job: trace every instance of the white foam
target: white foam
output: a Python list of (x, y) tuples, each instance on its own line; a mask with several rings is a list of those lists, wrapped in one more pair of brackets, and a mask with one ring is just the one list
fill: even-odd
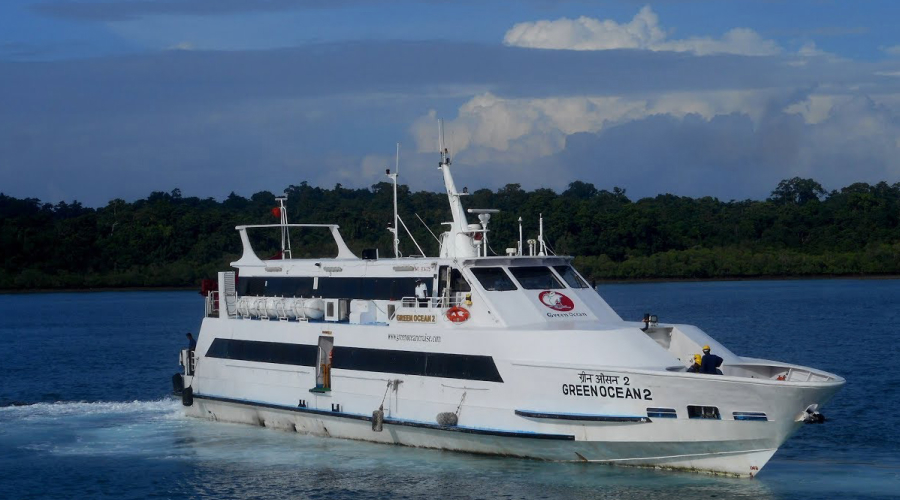
[(23, 406), (12, 406), (0, 408), (0, 419), (7, 420), (78, 417), (95, 415), (99, 416), (145, 414), (165, 417), (180, 414), (180, 401), (172, 398), (166, 398), (161, 400), (147, 401), (101, 402), (70, 402), (40, 403)]

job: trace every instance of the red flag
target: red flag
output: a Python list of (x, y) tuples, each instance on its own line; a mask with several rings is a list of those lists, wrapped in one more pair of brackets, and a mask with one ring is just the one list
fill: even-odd
[(271, 211), (274, 217), (276, 217), (280, 218), (281, 214), (280, 208), (278, 207), (276, 207), (271, 209)]

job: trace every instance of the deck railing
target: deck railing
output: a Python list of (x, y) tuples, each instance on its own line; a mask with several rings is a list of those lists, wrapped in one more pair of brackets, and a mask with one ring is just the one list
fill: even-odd
[(210, 291), (206, 297), (205, 304), (205, 313), (206, 317), (219, 317), (219, 296), (220, 296), (218, 291)]

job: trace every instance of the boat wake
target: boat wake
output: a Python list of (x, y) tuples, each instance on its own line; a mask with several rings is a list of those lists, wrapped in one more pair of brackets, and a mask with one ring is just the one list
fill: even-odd
[(73, 402), (35, 403), (28, 404), (15, 402), (0, 408), (0, 421), (9, 422), (20, 420), (51, 419), (99, 416), (106, 417), (145, 416), (181, 418), (180, 401), (173, 398), (166, 398), (158, 400), (145, 401), (97, 402), (85, 402), (81, 401)]

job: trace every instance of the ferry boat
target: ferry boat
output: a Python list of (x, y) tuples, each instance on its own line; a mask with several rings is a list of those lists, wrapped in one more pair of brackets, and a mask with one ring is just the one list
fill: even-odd
[[(840, 376), (804, 366), (737, 355), (695, 326), (663, 323), (647, 314), (642, 322), (622, 319), (572, 266), (572, 258), (552, 254), (542, 236), (522, 242), (502, 255), (490, 255), (488, 222), (495, 209), (464, 208), (452, 176), (449, 153), (441, 147), (440, 164), (452, 217), (440, 239), (439, 257), (401, 257), (396, 202), (397, 172), (388, 174), (394, 181), (394, 258), (381, 258), (376, 250), (354, 255), (334, 224), (288, 224), (281, 197), (280, 224), (237, 226), (244, 252), (231, 271), (221, 272), (205, 300), (205, 314), (195, 348), (179, 353), (184, 370), (172, 379), (188, 416), (262, 426), (324, 436), (438, 449), (559, 461), (589, 462), (680, 469), (744, 476), (757, 475), (781, 444), (805, 422), (822, 420), (819, 409), (846, 383)], [(291, 258), (290, 231), (329, 232), (337, 249), (336, 255), (318, 259)], [(250, 231), (281, 230), (282, 256), (262, 260), (252, 248)], [(692, 373), (687, 369), (704, 346), (722, 358), (719, 374)]]

